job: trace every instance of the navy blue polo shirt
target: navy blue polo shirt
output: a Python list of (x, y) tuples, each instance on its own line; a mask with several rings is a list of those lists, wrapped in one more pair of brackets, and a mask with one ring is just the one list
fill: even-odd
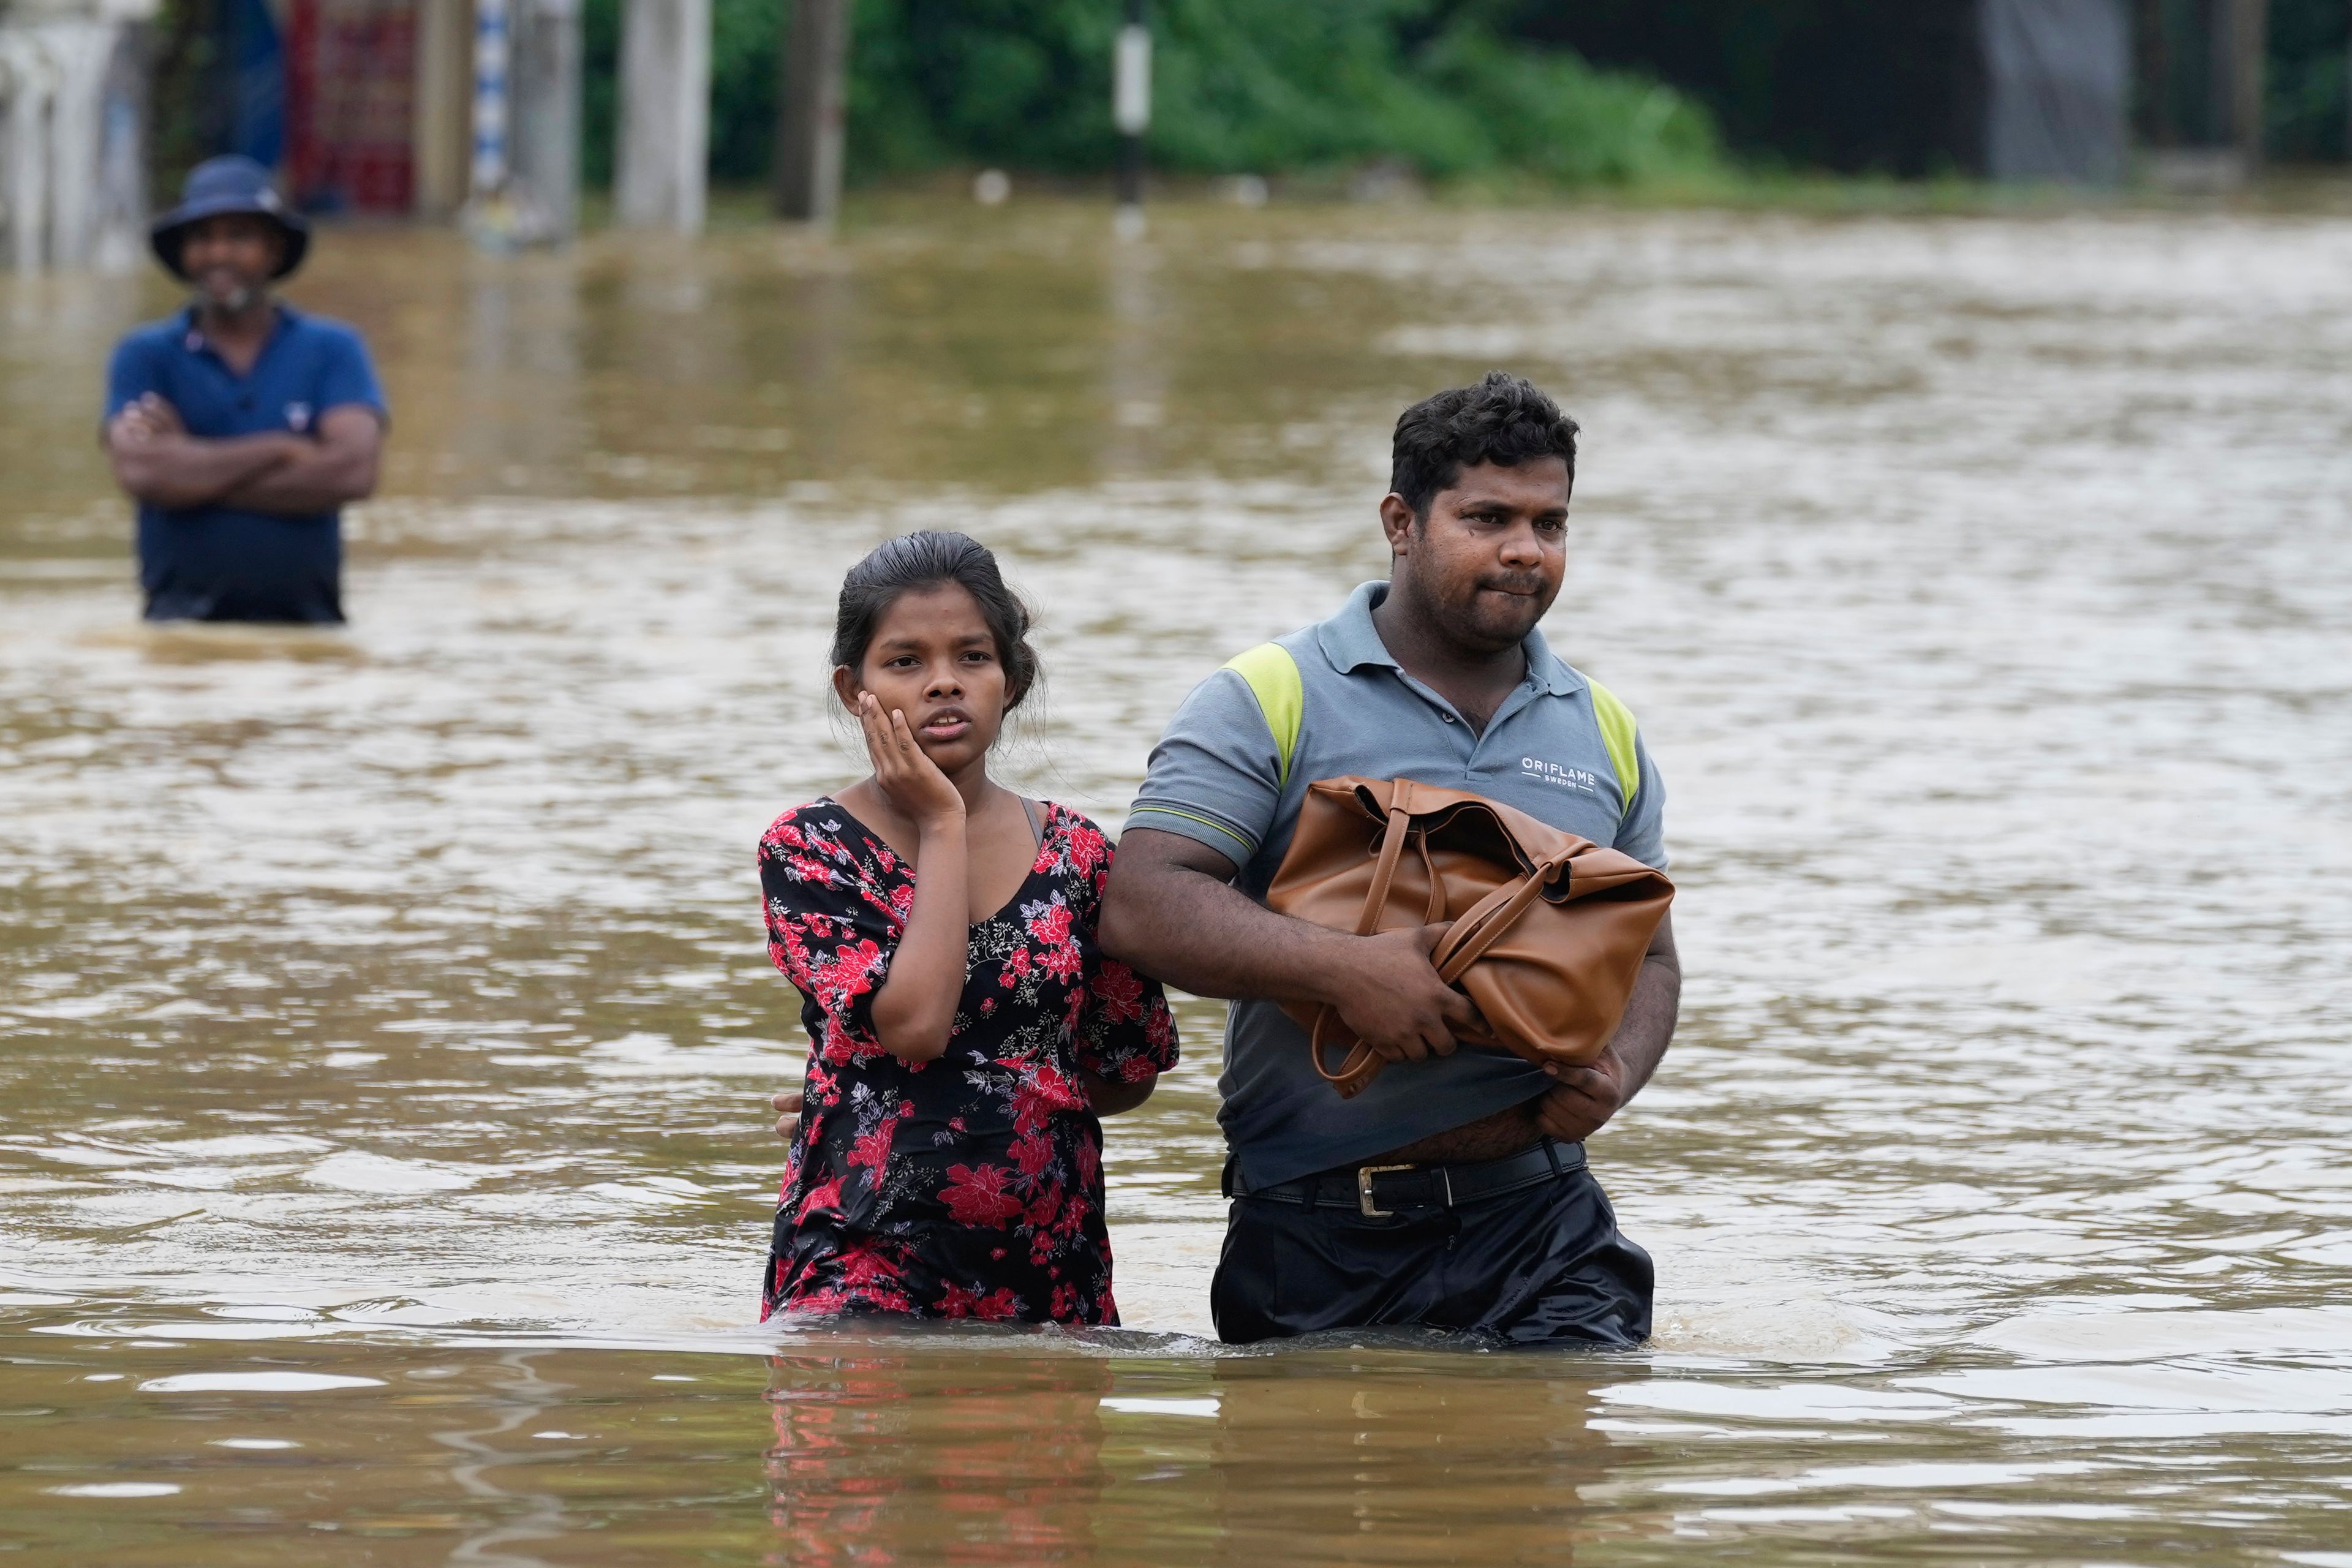
[[(194, 310), (134, 329), (118, 344), (110, 363), (104, 417), (109, 420), (146, 393), (154, 393), (172, 404), (192, 437), (219, 438), (282, 431), (308, 434), (329, 409), (357, 404), (384, 416), (386, 403), (363, 342), (355, 328), (278, 305), (276, 328), (248, 373), (239, 376), (196, 330)], [(147, 618), (334, 623), (343, 620), (340, 599), (341, 542), (339, 512), (293, 517), (212, 505), (173, 510), (142, 502), (138, 510), (137, 541)]]
[[(1287, 851), (1309, 782), (1337, 776), (1399, 777), (1482, 795), (1663, 870), (1669, 865), (1664, 836), (1664, 785), (1632, 717), (1610, 694), (1554, 655), (1538, 631), (1525, 638), (1526, 677), (1479, 732), (1443, 697), (1405, 672), (1383, 643), (1372, 616), (1389, 584), (1366, 583), (1332, 618), (1276, 640), (1297, 668), (1301, 703), (1293, 754), (1284, 758), (1263, 704), (1235, 661), (1196, 687), (1166, 727), (1126, 826), (1186, 836), (1218, 851), (1236, 867), (1235, 886), (1262, 902)], [(1312, 1068), (1306, 1035), (1272, 1000), (1240, 999), (1230, 1005), (1220, 1121), (1247, 1186), (1263, 1187), (1356, 1162), (1480, 1119), (1542, 1093), (1552, 1082), (1538, 1068), (1503, 1051), (1465, 1048), (1446, 1058), (1391, 1065), (1354, 1100), (1343, 1100)], [(1622, 761), (1612, 752), (1603, 710), (1614, 710), (1629, 732)]]

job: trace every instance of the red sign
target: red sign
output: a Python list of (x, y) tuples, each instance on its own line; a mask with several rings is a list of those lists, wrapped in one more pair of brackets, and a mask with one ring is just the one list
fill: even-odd
[(309, 209), (401, 213), (410, 211), (414, 198), (414, 124), (418, 0), (293, 0), (288, 46), (288, 160), (295, 198)]

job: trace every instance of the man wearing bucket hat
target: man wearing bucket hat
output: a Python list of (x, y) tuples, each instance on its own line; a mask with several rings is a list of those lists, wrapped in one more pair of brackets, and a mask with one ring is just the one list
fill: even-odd
[(297, 311), (273, 298), (270, 287), (294, 271), (309, 248), (309, 226), (280, 199), (261, 164), (227, 155), (202, 163), (188, 177), (181, 204), (154, 222), (151, 244), (159, 261), (192, 290), (191, 303), (178, 315), (135, 329), (116, 347), (110, 371), (103, 437), (118, 482), (138, 503), (138, 546), (147, 619), (341, 623), (341, 507), (373, 492), (388, 413), (361, 336), (346, 324)]

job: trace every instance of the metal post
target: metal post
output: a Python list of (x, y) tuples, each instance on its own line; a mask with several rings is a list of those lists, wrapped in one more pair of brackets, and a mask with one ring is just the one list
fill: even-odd
[(514, 0), (476, 0), (467, 195), (462, 216), (464, 228), (476, 244), (496, 253), (530, 242), (530, 221), (511, 187), (510, 132), (512, 127)]
[(2269, 0), (2235, 0), (2230, 47), (2231, 75), (2230, 115), (2231, 129), (2243, 167), (2251, 175), (2263, 163), (2265, 123), (2265, 88)]
[(2137, 0), (2133, 23), (2137, 92), (2137, 131), (2145, 144), (2158, 148), (2170, 148), (2178, 142), (2173, 108), (2171, 53), (2167, 35), (2164, 0)]
[(837, 215), (845, 142), (846, 72), (851, 19), (848, 0), (794, 0), (785, 40), (782, 63), (782, 98), (778, 133), (775, 199), (779, 215), (786, 219), (827, 224)]
[(1125, 0), (1126, 16), (1115, 46), (1113, 118), (1119, 139), (1117, 170), (1117, 197), (1124, 223), (1139, 222), (1142, 202), (1145, 163), (1144, 139), (1150, 124), (1150, 36), (1146, 19), (1145, 0)]

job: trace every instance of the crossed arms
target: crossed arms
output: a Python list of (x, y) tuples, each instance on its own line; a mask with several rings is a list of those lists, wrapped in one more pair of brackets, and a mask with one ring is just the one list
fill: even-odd
[(375, 486), (383, 439), (383, 425), (375, 410), (357, 403), (329, 408), (317, 418), (314, 434), (272, 432), (219, 439), (192, 437), (171, 403), (150, 392), (118, 413), (105, 426), (104, 441), (117, 481), (131, 497), (168, 510), (211, 505), (292, 516), (319, 515), (368, 496)]
[[(1219, 852), (1181, 836), (1137, 827), (1123, 836), (1111, 869), (1101, 917), (1100, 936), (1106, 952), (1171, 984), (1202, 995), (1328, 1004), (1357, 1035), (1391, 1061), (1417, 1061), (1456, 1049), (1455, 1028), (1471, 1025), (1476, 1015), (1467, 997), (1442, 982), (1428, 958), (1444, 927), (1391, 931), (1369, 938), (1334, 931), (1272, 911), (1229, 884), (1236, 868)], [(1536, 1107), (1540, 1130), (1565, 1142), (1578, 1142), (1602, 1125), (1647, 1082), (1666, 1050), (1677, 1018), (1681, 975), (1670, 920), (1662, 923), (1644, 960), (1622, 1020), (1600, 1058), (1589, 1067), (1548, 1068), (1558, 1080)]]

